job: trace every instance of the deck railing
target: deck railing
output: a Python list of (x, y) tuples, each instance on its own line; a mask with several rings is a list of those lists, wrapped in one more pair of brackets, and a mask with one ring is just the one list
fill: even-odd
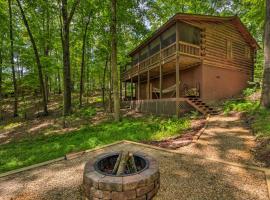
[(184, 42), (183, 41), (179, 41), (179, 47), (180, 53), (186, 55), (196, 57), (200, 57), (200, 46), (198, 45), (196, 45)]
[[(176, 115), (177, 111), (175, 110), (180, 108), (180, 112), (185, 112), (189, 110), (190, 109), (186, 102), (186, 98), (169, 98), (167, 99), (160, 99), (142, 100), (122, 101), (121, 104), (122, 107), (129, 107), (136, 110), (140, 112), (149, 113), (160, 115), (164, 115), (171, 116)], [(178, 108), (176, 106), (178, 102)]]
[[(163, 60), (167, 59), (176, 54), (176, 43), (174, 43), (162, 49), (158, 52), (143, 60), (139, 62), (139, 64), (134, 65), (128, 70), (124, 72), (122, 77), (124, 77), (124, 78), (129, 75), (131, 75), (131, 76), (135, 74), (140, 70), (142, 71), (156, 64), (157, 64)], [(201, 53), (200, 46), (189, 43), (183, 42), (184, 41), (179, 41), (179, 53), (183, 55), (199, 58), (201, 57)]]

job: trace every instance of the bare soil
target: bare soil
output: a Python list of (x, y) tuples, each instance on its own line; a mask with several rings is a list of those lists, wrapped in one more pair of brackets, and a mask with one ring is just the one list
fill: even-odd
[[(47, 116), (42, 115), (42, 109), (41, 103), (38, 98), (27, 97), (24, 102), (19, 104), (19, 116), (14, 118), (12, 111), (12, 101), (7, 99), (2, 107), (3, 111), (3, 118), (0, 122), (0, 144), (8, 143), (15, 140), (16, 141), (20, 140), (24, 138), (33, 137), (42, 135), (57, 134), (64, 134), (81, 128), (81, 127), (90, 123), (97, 124), (101, 122), (110, 118), (110, 115), (103, 112), (99, 105), (98, 107), (96, 115), (92, 117), (73, 116), (64, 120), (62, 116), (62, 95), (55, 95), (50, 98), (48, 103), (48, 107), (49, 115)], [(84, 104), (84, 107), (92, 106), (96, 103), (92, 101), (90, 97), (87, 101), (85, 98), (84, 102), (89, 102)], [(73, 108), (73, 113), (75, 113), (79, 110), (78, 106), (75, 101)]]

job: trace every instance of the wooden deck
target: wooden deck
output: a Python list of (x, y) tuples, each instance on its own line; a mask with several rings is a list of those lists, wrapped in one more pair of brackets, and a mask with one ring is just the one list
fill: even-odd
[[(148, 71), (149, 70), (153, 70), (161, 65), (163, 65), (163, 71), (164, 73), (172, 71), (176, 70), (175, 69), (177, 53), (176, 43), (174, 43), (163, 49), (151, 56), (141, 61), (137, 64), (133, 66), (129, 69), (125, 71), (121, 74), (121, 77), (122, 81), (126, 81), (134, 77), (138, 76), (139, 73), (144, 73)], [(181, 41), (180, 40), (178, 46), (179, 52), (178, 50), (180, 57), (179, 62), (180, 66), (180, 70), (186, 69), (200, 64), (201, 62), (201, 46), (192, 44)]]

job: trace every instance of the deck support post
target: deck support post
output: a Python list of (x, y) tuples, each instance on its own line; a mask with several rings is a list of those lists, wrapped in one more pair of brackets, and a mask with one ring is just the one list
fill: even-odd
[(178, 100), (180, 97), (180, 84), (179, 86), (180, 78), (180, 73), (179, 71), (180, 69), (179, 56), (180, 58), (179, 53), (179, 43), (180, 39), (179, 30), (179, 24), (180, 23), (176, 22), (176, 116), (179, 117), (180, 110), (179, 105), (180, 102)]
[(137, 100), (140, 100), (140, 74), (138, 71), (138, 79), (137, 90), (137, 94), (138, 92), (137, 97), (138, 97)]
[(122, 80), (120, 80), (120, 104), (122, 102), (122, 98), (123, 94), (121, 93), (123, 93), (122, 89), (123, 91)]
[(147, 74), (147, 99), (150, 99), (150, 72), (148, 69)]
[(162, 95), (163, 83), (163, 74), (162, 69), (162, 65), (161, 63), (159, 67), (160, 74), (159, 78), (160, 77), (159, 81), (160, 95), (160, 99), (162, 99)]
[(126, 101), (127, 91), (127, 86), (126, 88), (127, 85), (125, 80), (124, 85), (124, 98)]
[(131, 100), (133, 100), (133, 78), (131, 78)]

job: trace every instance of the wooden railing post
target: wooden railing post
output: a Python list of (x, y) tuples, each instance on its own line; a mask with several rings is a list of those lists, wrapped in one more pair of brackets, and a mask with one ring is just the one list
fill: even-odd
[(179, 32), (179, 24), (180, 23), (176, 22), (176, 114), (178, 118), (180, 112), (179, 107), (179, 102), (177, 100), (179, 99), (180, 95), (180, 89), (179, 84), (180, 80), (180, 76), (179, 69), (180, 71), (179, 55), (179, 43), (180, 39)]
[(127, 93), (126, 80), (124, 83), (124, 99), (126, 99)]
[(162, 94), (163, 82), (163, 76), (162, 65), (161, 63), (159, 67), (160, 75), (159, 83), (160, 93), (160, 100), (162, 98)]
[(147, 99), (150, 99), (150, 72), (148, 69), (147, 74)]
[(140, 99), (140, 73), (138, 70), (138, 82), (137, 85), (138, 83), (137, 89), (137, 94), (138, 92), (137, 96), (139, 101)]
[(131, 100), (133, 100), (133, 78), (131, 78)]

